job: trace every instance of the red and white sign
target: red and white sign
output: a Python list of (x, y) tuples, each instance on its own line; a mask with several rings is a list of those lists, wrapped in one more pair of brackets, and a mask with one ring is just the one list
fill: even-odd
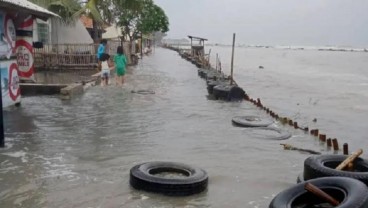
[(29, 16), (19, 25), (18, 30), (32, 31), (33, 29), (33, 22), (34, 20), (31, 14), (30, 16)]
[(12, 63), (9, 68), (9, 95), (12, 100), (13, 101), (15, 102), (19, 96), (20, 94), (19, 80), (18, 73), (18, 68), (16, 63)]
[(25, 78), (30, 79), (28, 78), (33, 78), (34, 69), (34, 65), (33, 48), (30, 42), (32, 38), (22, 37), (22, 39), (17, 40), (16, 44), (17, 52), (17, 61), (19, 69), (19, 75), (21, 78)]
[(3, 103), (3, 107), (7, 107), (21, 102), (20, 88), (19, 84), (18, 67), (16, 60), (8, 60), (6, 61), (1, 61), (0, 63), (1, 81), (2, 99)]

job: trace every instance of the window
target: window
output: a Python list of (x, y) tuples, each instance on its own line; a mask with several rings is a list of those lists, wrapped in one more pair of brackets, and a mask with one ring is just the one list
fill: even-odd
[(39, 23), (37, 24), (38, 34), (38, 41), (43, 42), (45, 44), (47, 44), (49, 41), (49, 28), (48, 24), (43, 23)]

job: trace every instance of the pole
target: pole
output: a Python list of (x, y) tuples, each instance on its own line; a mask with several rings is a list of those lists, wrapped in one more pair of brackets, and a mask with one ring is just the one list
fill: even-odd
[(232, 51), (231, 66), (231, 80), (230, 85), (234, 84), (233, 83), (233, 69), (234, 55), (235, 40), (236, 35), (237, 34), (233, 33), (233, 40)]
[[(2, 90), (1, 88), (0, 95), (0, 117), (1, 121), (0, 126), (0, 147), (5, 147), (5, 141), (4, 132), (3, 115), (3, 111), (2, 94)], [(1, 81), (2, 80), (1, 73), (0, 74), (0, 86), (2, 86)], [(0, 70), (1, 68), (1, 60), (0, 62)], [(7, 68), (6, 70), (8, 70)]]
[(143, 35), (141, 31), (141, 48), (140, 46), (141, 52), (141, 59), (143, 59)]
[(218, 71), (218, 53), (216, 53), (216, 71)]
[(207, 63), (208, 64), (208, 68), (210, 68), (210, 61), (211, 49), (209, 51)]

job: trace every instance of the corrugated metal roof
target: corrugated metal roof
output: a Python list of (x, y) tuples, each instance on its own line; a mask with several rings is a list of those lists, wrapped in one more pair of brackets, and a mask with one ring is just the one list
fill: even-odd
[(38, 13), (40, 13), (44, 15), (51, 16), (58, 16), (58, 15), (44, 8), (37, 5), (26, 0), (0, 0), (0, 9), (3, 3), (4, 4), (10, 4), (15, 6), (14, 10), (15, 9), (17, 9), (16, 7), (18, 7), (31, 11)]

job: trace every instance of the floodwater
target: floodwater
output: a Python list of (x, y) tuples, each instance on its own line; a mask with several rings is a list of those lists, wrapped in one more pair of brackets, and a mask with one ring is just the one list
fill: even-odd
[[(197, 207), (242, 207), (257, 208), (266, 207), (277, 193), (295, 184), (296, 178), (303, 168), (303, 162), (309, 155), (298, 152), (282, 150), (280, 142), (332, 154), (313, 137), (276, 122), (273, 126), (286, 130), (294, 135), (287, 141), (264, 140), (264, 135), (256, 130), (234, 127), (231, 123), (231, 117), (242, 115), (257, 115), (269, 118), (265, 113), (247, 102), (229, 103), (207, 99), (206, 82), (197, 76), (197, 68), (170, 50), (156, 49), (153, 54), (128, 71), (127, 83), (123, 89), (114, 86), (90, 88), (84, 95), (71, 101), (62, 101), (57, 97), (44, 96), (23, 98), (21, 108), (11, 108), (5, 111), (6, 147), (0, 151), (0, 199), (1, 207), (45, 208), (50, 207), (100, 208), (129, 207), (137, 208), (160, 207), (192, 208)], [(274, 49), (241, 49), (237, 50), (235, 80), (253, 97), (260, 97), (264, 104), (278, 113), (300, 120), (303, 125), (309, 125), (315, 116), (318, 120), (314, 125), (329, 134), (333, 134), (355, 147), (367, 146), (365, 123), (367, 112), (367, 72), (363, 71), (367, 61), (365, 53), (350, 53), (303, 51), (282, 51)], [(185, 163), (202, 168), (208, 172), (209, 183), (207, 192), (188, 197), (168, 197), (132, 189), (129, 185), (129, 169), (135, 165), (146, 161), (171, 161)], [(153, 89), (155, 94), (143, 95), (130, 93), (130, 90)], [(223, 53), (223, 66), (227, 65), (225, 57), (230, 48), (213, 48), (212, 52), (217, 51)], [(264, 69), (257, 69), (262, 64)]]

